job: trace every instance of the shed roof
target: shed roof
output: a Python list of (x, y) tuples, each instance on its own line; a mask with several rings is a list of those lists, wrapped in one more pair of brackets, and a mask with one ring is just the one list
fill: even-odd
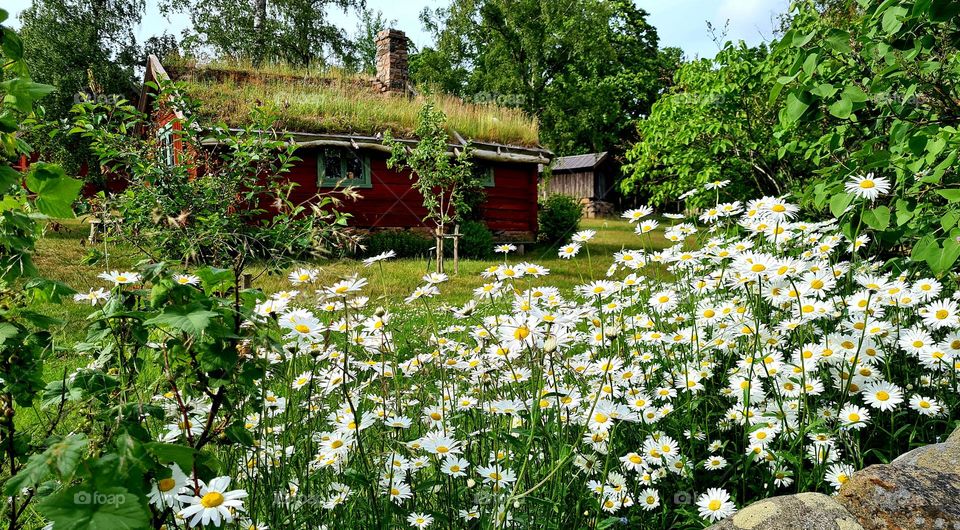
[[(594, 168), (607, 158), (608, 152), (600, 152), (598, 153), (590, 153), (558, 157), (554, 159), (551, 168), (551, 172), (574, 171)], [(543, 172), (545, 168), (541, 166), (539, 171)]]

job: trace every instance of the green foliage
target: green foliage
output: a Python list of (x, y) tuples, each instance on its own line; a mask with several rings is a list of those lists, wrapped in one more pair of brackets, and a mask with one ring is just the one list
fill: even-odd
[(325, 64), (327, 56), (347, 57), (351, 50), (351, 42), (340, 28), (330, 22), (326, 11), (331, 8), (346, 11), (362, 8), (365, 4), (359, 0), (164, 0), (163, 4), (175, 10), (183, 11), (190, 16), (192, 27), (184, 41), (184, 45), (197, 50), (212, 49), (221, 57), (250, 59), (257, 63), (282, 61), (301, 66)]
[(458, 0), (428, 16), (428, 27), (434, 34), (435, 47), (425, 49), (411, 58), (411, 74), (416, 81), (465, 98), (517, 106), (538, 117), (544, 142), (560, 154), (607, 150), (633, 135), (633, 121), (646, 112), (667, 79), (677, 57), (674, 52), (658, 53), (656, 30), (646, 21), (647, 13), (628, 0), (586, 0), (571, 4), (549, 0)]
[(569, 196), (559, 194), (555, 194), (540, 200), (538, 214), (539, 240), (554, 243), (565, 241), (577, 231), (583, 212), (578, 200)]
[[(661, 205), (674, 201), (682, 194), (712, 181), (730, 180), (733, 185), (724, 190), (738, 200), (753, 197), (758, 193), (778, 195), (787, 191), (790, 182), (803, 174), (803, 167), (790, 158), (781, 158), (779, 148), (782, 143), (772, 128), (777, 122), (775, 102), (770, 100), (767, 80), (772, 56), (764, 46), (752, 48), (729, 43), (712, 59), (703, 59), (685, 64), (677, 71), (674, 86), (654, 104), (650, 116), (637, 124), (640, 140), (625, 154), (630, 163), (625, 168), (626, 177), (621, 185), (624, 192), (642, 197), (652, 204)], [(714, 197), (694, 197), (688, 202), (697, 206)]]
[(105, 99), (132, 96), (137, 90), (136, 68), (143, 65), (144, 56), (134, 37), (134, 29), (140, 23), (144, 8), (143, 0), (122, 0), (107, 2), (96, 0), (36, 0), (19, 15), (23, 25), (19, 30), (25, 46), (25, 57), (30, 66), (33, 80), (51, 85), (52, 93), (44, 99), (33, 128), (25, 133), (36, 151), (43, 153), (45, 159), (61, 163), (70, 173), (77, 173), (86, 162), (89, 182), (102, 183), (102, 178), (84, 139), (67, 134), (71, 108), (79, 98)]
[[(387, 162), (389, 168), (410, 168), (410, 178), (415, 179), (413, 186), (423, 197), (423, 205), (427, 212), (424, 220), (434, 224), (438, 236), (444, 235), (448, 226), (463, 220), (470, 211), (469, 197), (482, 189), (482, 177), (473, 171), (471, 160), (472, 148), (468, 145), (462, 146), (450, 152), (449, 140), (445, 125), (446, 117), (443, 111), (435, 107), (433, 103), (427, 102), (421, 110), (415, 132), (416, 144), (412, 147), (401, 141), (394, 139), (389, 130), (384, 137), (384, 145), (390, 147), (392, 153)], [(436, 249), (438, 272), (442, 272), (443, 240), (440, 239)]]
[[(954, 215), (960, 182), (956, 169), (960, 148), (957, 118), (960, 113), (960, 49), (955, 38), (960, 28), (958, 18), (940, 2), (897, 0), (878, 2), (844, 0), (833, 2), (798, 1), (787, 18), (783, 36), (768, 50), (727, 44), (714, 60), (685, 64), (677, 73), (675, 87), (654, 106), (649, 118), (639, 123), (640, 140), (630, 151), (624, 190), (646, 197), (651, 203), (662, 204), (714, 180), (730, 180), (733, 184), (723, 191), (733, 198), (794, 193), (806, 209), (829, 211), (838, 218), (853, 203), (854, 209), (843, 217), (845, 234), (857, 233), (863, 226), (883, 257), (906, 257), (942, 275), (952, 268), (960, 229)], [(845, 184), (853, 177), (871, 174), (892, 181), (891, 191), (866, 204), (844, 193)], [(695, 207), (705, 204), (705, 197), (695, 195), (687, 202)]]
[[(73, 132), (88, 139), (100, 165), (127, 179), (130, 185), (104, 208), (116, 210), (122, 219), (120, 236), (148, 252), (186, 261), (208, 263), (242, 270), (251, 259), (270, 260), (279, 263), (327, 251), (335, 246), (351, 244), (350, 236), (343, 228), (348, 217), (335, 209), (338, 200), (333, 194), (319, 195), (301, 203), (288, 199), (295, 184), (284, 177), (298, 159), (295, 155), (296, 144), (274, 128), (272, 116), (253, 108), (248, 124), (237, 131), (222, 124), (209, 124), (198, 117), (202, 113), (199, 103), (185, 95), (180, 86), (165, 81), (156, 98), (156, 115), (174, 111), (174, 118), (162, 126), (124, 100), (115, 104), (89, 102), (77, 107)], [(341, 191), (352, 197), (351, 189)]]
[(460, 226), (461, 237), (458, 250), (460, 257), (472, 259), (486, 259), (491, 255), (494, 244), (494, 238), (492, 233), (483, 221), (473, 221), (469, 220), (461, 223)]
[[(960, 146), (957, 118), (960, 114), (960, 48), (956, 39), (960, 26), (953, 3), (900, 0), (878, 3), (849, 1), (818, 12), (811, 4), (801, 3), (793, 15), (790, 28), (776, 46), (783, 60), (776, 64), (771, 92), (786, 94), (788, 101), (799, 102), (781, 111), (778, 135), (791, 141), (782, 143), (781, 154), (785, 157), (798, 156), (815, 165), (818, 178), (795, 191), (812, 207), (837, 209), (835, 202), (849, 176), (872, 174), (893, 181), (891, 191), (846, 218), (847, 233), (864, 224), (887, 256), (908, 256), (915, 262), (924, 262), (937, 275), (949, 271), (956, 261), (960, 228), (956, 228), (957, 188), (960, 182), (956, 169)], [(797, 135), (796, 129), (805, 126), (817, 127), (818, 135)]]
[(417, 258), (429, 255), (432, 251), (435, 244), (434, 240), (420, 233), (409, 230), (381, 230), (373, 233), (364, 239), (363, 244), (366, 248), (363, 256), (372, 256), (392, 250), (401, 258)]
[(24, 122), (32, 118), (36, 101), (50, 93), (54, 87), (32, 81), (25, 59), (23, 41), (9, 27), (2, 25), (9, 14), (0, 9), (0, 105), (0, 177), (0, 409), (0, 453), (3, 463), (0, 470), (6, 477), (4, 517), (11, 529), (19, 529), (31, 497), (20, 498), (20, 488), (35, 485), (52, 472), (65, 482), (71, 479), (88, 441), (81, 436), (70, 436), (58, 441), (50, 440), (46, 448), (32, 453), (24, 435), (17, 432), (15, 420), (18, 408), (30, 407), (43, 388), (43, 359), (54, 347), (48, 329), (56, 320), (25, 308), (31, 297), (56, 302), (70, 290), (65, 286), (33, 277), (37, 272), (30, 257), (39, 233), (37, 219), (50, 216), (73, 217), (71, 205), (77, 196), (81, 183), (66, 176), (61, 167), (43, 163), (35, 163), (25, 175), (12, 167), (7, 162), (32, 153), (32, 147), (18, 135)]

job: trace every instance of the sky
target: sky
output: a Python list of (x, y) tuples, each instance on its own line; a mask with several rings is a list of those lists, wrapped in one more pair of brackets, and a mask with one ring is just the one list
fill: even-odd
[[(729, 21), (726, 39), (745, 41), (751, 45), (769, 41), (773, 37), (774, 17), (787, 9), (790, 0), (635, 0), (638, 6), (650, 13), (648, 21), (658, 29), (661, 47), (672, 46), (683, 49), (687, 57), (713, 57), (718, 50), (707, 30), (708, 21), (721, 28)], [(404, 30), (418, 48), (431, 44), (431, 36), (422, 29), (418, 16), (425, 7), (433, 9), (447, 5), (448, 0), (368, 0), (368, 7), (382, 12), (388, 20), (394, 20), (396, 29)], [(189, 23), (187, 15), (179, 13), (166, 18), (157, 9), (157, 0), (147, 0), (147, 11), (137, 34), (138, 40), (142, 41), (151, 36), (166, 32), (178, 35)], [(333, 22), (352, 34), (356, 29), (359, 20), (355, 14), (347, 14), (333, 7), (329, 14)], [(12, 15), (14, 28), (18, 25), (16, 18), (33, 0), (4, 0), (5, 7)]]

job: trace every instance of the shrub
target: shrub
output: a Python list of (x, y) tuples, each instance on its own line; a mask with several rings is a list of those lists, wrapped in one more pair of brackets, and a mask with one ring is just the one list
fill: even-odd
[(492, 233), (483, 222), (475, 221), (466, 221), (460, 224), (460, 230), (462, 235), (459, 244), (459, 249), (460, 257), (465, 258), (482, 259), (487, 258), (491, 254), (494, 243), (494, 239)]
[(565, 239), (577, 230), (582, 216), (582, 210), (577, 200), (569, 196), (563, 195), (552, 195), (540, 201), (538, 217), (539, 231), (539, 240), (549, 242), (557, 242)]
[(422, 257), (430, 254), (435, 244), (434, 240), (417, 232), (406, 230), (386, 230), (370, 234), (362, 244), (367, 248), (361, 254), (365, 257), (373, 256), (393, 249), (399, 258)]

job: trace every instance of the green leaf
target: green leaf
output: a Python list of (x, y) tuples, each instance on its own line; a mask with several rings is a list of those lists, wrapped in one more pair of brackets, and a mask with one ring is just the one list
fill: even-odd
[(850, 53), (852, 49), (850, 45), (850, 34), (846, 31), (834, 28), (829, 31), (824, 43), (830, 48), (839, 53), (844, 54)]
[(150, 512), (143, 499), (135, 495), (122, 487), (113, 487), (95, 491), (83, 485), (76, 485), (46, 499), (39, 504), (40, 512), (54, 523), (54, 527), (60, 530), (121, 530), (146, 528), (150, 526)]
[(78, 196), (83, 184), (80, 180), (67, 177), (60, 167), (52, 164), (42, 163), (35, 163), (30, 168), (26, 181), (28, 189), (36, 195), (35, 203), (40, 212), (51, 217), (64, 218), (73, 218), (72, 204)]
[(885, 230), (889, 225), (891, 213), (888, 207), (884, 206), (880, 206), (865, 212), (863, 218), (865, 223), (871, 228), (878, 231)]
[(189, 471), (193, 466), (195, 450), (191, 447), (179, 444), (155, 442), (145, 444), (147, 451), (151, 454), (162, 464), (176, 463), (183, 470)]
[(908, 12), (906, 8), (898, 6), (890, 6), (883, 14), (881, 22), (882, 29), (888, 34), (892, 34), (897, 32), (903, 27), (903, 18)]
[(56, 471), (62, 479), (70, 478), (86, 451), (89, 442), (84, 434), (78, 434), (69, 436), (53, 444), (41, 453), (32, 455), (23, 469), (16, 475), (8, 480), (4, 487), (4, 494), (9, 496), (26, 487), (32, 487), (39, 483), (49, 474)]
[(806, 111), (809, 105), (801, 100), (796, 94), (792, 93), (787, 96), (786, 103), (785, 116), (788, 123), (792, 123), (798, 121)]
[(19, 334), (19, 330), (16, 326), (11, 323), (7, 322), (2, 322), (0, 325), (0, 345), (4, 344), (6, 340), (15, 337)]
[(218, 317), (217, 313), (206, 310), (196, 304), (185, 307), (173, 307), (165, 309), (161, 314), (144, 322), (145, 325), (165, 325), (179, 330), (189, 334), (200, 334), (210, 323), (212, 318)]
[[(15, 78), (8, 81), (0, 82), (0, 92), (5, 92), (4, 103), (10, 104), (19, 111), (25, 114), (31, 113), (34, 101), (52, 92), (55, 88), (54, 86), (38, 83), (22, 78)], [(4, 27), (3, 37), (6, 40), (8, 33)], [(3, 47), (6, 53), (7, 46), (5, 42)]]
[(936, 193), (944, 198), (951, 203), (960, 202), (960, 189), (944, 189), (942, 190), (936, 190)]
[(0, 165), (0, 194), (4, 194), (13, 187), (19, 185), (22, 178), (21, 173), (9, 166), (5, 165)]
[(830, 114), (840, 119), (847, 119), (852, 115), (853, 104), (851, 100), (845, 98), (841, 98), (829, 106), (828, 110)]
[(941, 227), (947, 232), (957, 224), (958, 220), (960, 220), (960, 211), (952, 210), (945, 213), (941, 220)]
[(843, 192), (841, 192), (833, 196), (830, 201), (830, 210), (834, 217), (839, 218), (851, 203), (853, 199), (853, 195)]
[(951, 269), (953, 265), (960, 257), (960, 244), (955, 237), (948, 237), (943, 241), (942, 248), (938, 251), (927, 256), (927, 262), (931, 269), (937, 274), (941, 274)]
[(243, 420), (236, 422), (226, 429), (225, 434), (229, 440), (247, 447), (251, 447), (255, 445), (255, 441), (250, 432), (245, 428)]
[(43, 278), (35, 278), (24, 284), (24, 289), (32, 292), (34, 300), (46, 303), (59, 303), (63, 297), (68, 297), (77, 294), (75, 290), (63, 283), (56, 281)]

